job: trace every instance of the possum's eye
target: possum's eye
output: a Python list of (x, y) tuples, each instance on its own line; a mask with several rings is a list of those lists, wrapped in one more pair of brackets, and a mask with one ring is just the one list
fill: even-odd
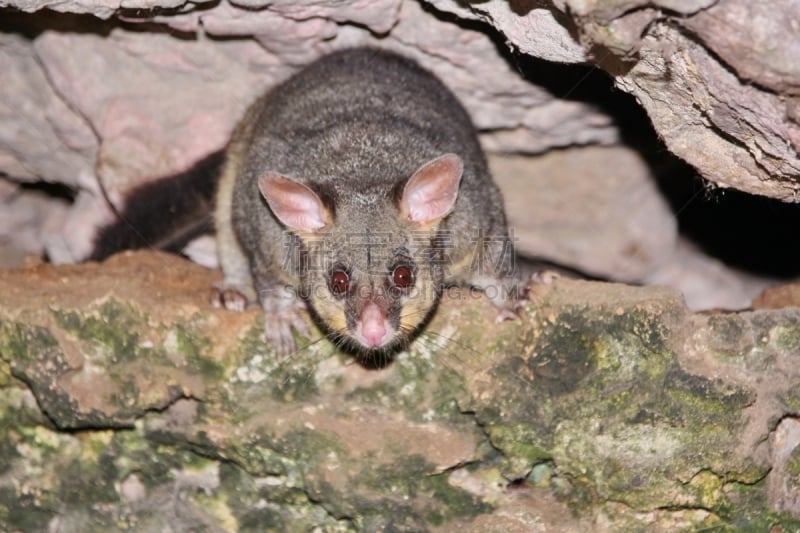
[(347, 291), (349, 287), (350, 279), (346, 271), (342, 270), (334, 270), (329, 277), (329, 287), (331, 292), (336, 296), (343, 296)]
[(402, 289), (410, 288), (414, 282), (414, 274), (412, 269), (406, 265), (401, 265), (394, 268), (392, 275), (392, 281), (395, 287)]

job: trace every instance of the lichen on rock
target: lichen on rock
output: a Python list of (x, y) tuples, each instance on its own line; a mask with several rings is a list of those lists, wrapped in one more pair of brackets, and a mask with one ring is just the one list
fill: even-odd
[(487, 329), (496, 312), (485, 299), (451, 290), (427, 331), (384, 369), (366, 369), (316, 334), (296, 356), (278, 361), (259, 337), (260, 312), (232, 313), (211, 308), (204, 299), (215, 273), (162, 254), (136, 253), (114, 257), (104, 264), (67, 267), (39, 266), (27, 271), (0, 271), (0, 380), (2, 407), (0, 518), (13, 529), (80, 528), (133, 529), (291, 530), (478, 529), (489, 515), (511, 527), (602, 528), (798, 526), (795, 440), (797, 364), (792, 365), (797, 319), (795, 309), (706, 316), (690, 314), (673, 290), (565, 280), (537, 288), (523, 318)]

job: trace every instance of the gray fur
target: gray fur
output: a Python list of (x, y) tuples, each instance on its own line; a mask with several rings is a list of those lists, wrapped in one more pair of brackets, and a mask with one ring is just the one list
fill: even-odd
[[(280, 286), (303, 291), (314, 311), (317, 291), (327, 291), (325, 268), (338, 261), (347, 264), (368, 297), (378, 297), (385, 269), (400, 246), (410, 253), (420, 274), (421, 289), (439, 292), (444, 283), (468, 283), (484, 288), (495, 281), (505, 287), (516, 283), (506, 270), (507, 262), (498, 270), (490, 264), (502, 250), (507, 233), (501, 194), (490, 176), (473, 125), (455, 96), (434, 76), (405, 57), (371, 48), (359, 48), (336, 52), (317, 61), (266, 94), (250, 108), (233, 138), (218, 197), (217, 219), (220, 255), (227, 285), (252, 299), (253, 288), (268, 314), (267, 331), (274, 325), (269, 322), (298, 307), (295, 301), (278, 303), (274, 296)], [(266, 172), (279, 173), (311, 186), (329, 205), (335, 217), (335, 225), (320, 236), (326, 253), (323, 270), (307, 270), (297, 261), (286, 262), (287, 247), (283, 228), (258, 190), (258, 178)], [(423, 164), (448, 152), (458, 155), (465, 165), (455, 208), (424, 238), (397, 215), (397, 195), (402, 186)], [(352, 235), (387, 235), (390, 242), (372, 245), (368, 254)], [(293, 318), (283, 322), (284, 333), (269, 337), (274, 342), (292, 346), (285, 333), (299, 322)], [(342, 303), (349, 326), (359, 311), (359, 300)], [(491, 256), (478, 272), (471, 257), (482, 249)], [(404, 300), (385, 303), (390, 314), (403, 305)], [(295, 247), (309, 246), (303, 236), (291, 236)], [(493, 237), (488, 244), (475, 241), (479, 233)], [(445, 266), (432, 259), (437, 252), (449, 262)], [(431, 244), (436, 238), (447, 243), (441, 251)], [(499, 307), (505, 305), (505, 297), (494, 298)]]

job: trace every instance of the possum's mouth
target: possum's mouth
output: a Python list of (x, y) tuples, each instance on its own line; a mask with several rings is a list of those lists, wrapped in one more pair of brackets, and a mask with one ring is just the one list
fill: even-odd
[(371, 347), (359, 340), (355, 334), (348, 335), (337, 343), (342, 350), (351, 355), (365, 368), (380, 369), (388, 366), (399, 352), (406, 350), (426, 327), (435, 313), (438, 303), (438, 298), (423, 320), (410, 332), (394, 328), (392, 335), (387, 337), (381, 345)]
[(408, 348), (423, 328), (419, 327), (412, 334), (407, 334), (393, 328), (391, 333), (387, 335), (380, 345), (371, 345), (358, 337), (361, 335), (357, 332), (350, 332), (345, 334), (328, 330), (328, 338), (343, 352), (353, 356), (359, 364), (370, 369), (379, 369), (387, 367), (393, 361), (396, 354)]

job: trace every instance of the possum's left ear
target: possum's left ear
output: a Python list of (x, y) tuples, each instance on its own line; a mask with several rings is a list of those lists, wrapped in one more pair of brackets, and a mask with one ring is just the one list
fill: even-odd
[(448, 214), (453, 208), (456, 201), (463, 170), (463, 163), (460, 157), (454, 154), (445, 154), (426, 163), (415, 172), (405, 184), (399, 204), (401, 215), (405, 218), (423, 227), (436, 223)]

